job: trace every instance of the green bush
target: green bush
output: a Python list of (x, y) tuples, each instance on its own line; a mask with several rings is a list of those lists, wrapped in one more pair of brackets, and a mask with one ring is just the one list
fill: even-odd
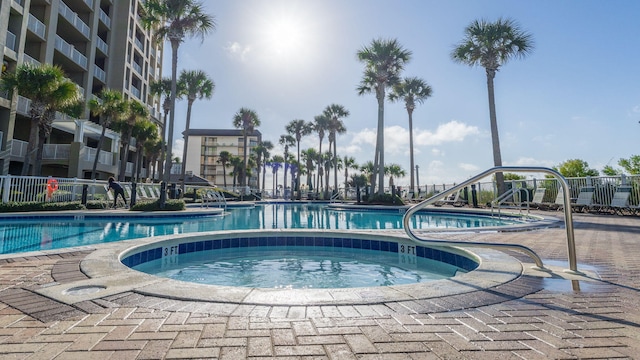
[(378, 194), (374, 194), (369, 197), (367, 203), (375, 205), (404, 205), (404, 204), (403, 200), (397, 195), (387, 194), (380, 195)]
[(15, 202), (8, 203), (0, 203), (0, 212), (20, 212), (43, 211), (75, 210), (85, 210), (86, 208), (79, 202), (23, 202), (19, 203)]
[(86, 208), (89, 209), (105, 209), (109, 208), (109, 204), (112, 202), (100, 200), (89, 200), (88, 202), (87, 200)]
[(178, 211), (186, 209), (185, 202), (181, 199), (167, 199), (165, 203), (165, 208), (163, 209), (160, 208), (159, 200), (153, 201), (142, 201), (138, 202), (129, 209), (132, 211)]

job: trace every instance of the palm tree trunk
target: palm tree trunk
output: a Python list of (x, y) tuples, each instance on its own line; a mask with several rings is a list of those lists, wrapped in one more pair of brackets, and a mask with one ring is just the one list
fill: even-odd
[(414, 156), (413, 133), (412, 115), (413, 109), (407, 109), (408, 113), (409, 121), (409, 134), (410, 156), (410, 188), (412, 192), (415, 191), (415, 175)]
[(101, 135), (99, 139), (96, 151), (95, 157), (92, 168), (91, 176), (91, 180), (95, 180), (96, 178), (96, 174), (97, 166), (99, 158), (100, 151), (103, 144), (106, 131), (106, 126), (102, 126), (102, 130)]
[(27, 176), (29, 173), (32, 155), (37, 145), (39, 129), (38, 122), (39, 122), (38, 118), (34, 115), (32, 115), (31, 120), (31, 126), (29, 135), (29, 139), (24, 160), (23, 165), (21, 172), (21, 176)]
[(182, 193), (185, 193), (186, 169), (186, 162), (188, 143), (188, 131), (190, 127), (190, 122), (191, 112), (193, 100), (189, 98), (187, 111), (186, 124), (184, 138), (183, 155), (182, 157), (181, 182)]
[(318, 196), (319, 192), (320, 182), (321, 172), (322, 144), (322, 138), (320, 138), (319, 148), (318, 157), (317, 171), (316, 178), (316, 197)]
[(119, 174), (118, 178), (120, 182), (125, 180), (126, 165), (128, 159), (129, 149), (129, 145), (131, 137), (131, 130), (127, 130), (123, 135), (121, 156)]
[[(248, 138), (246, 131), (245, 130), (244, 139), (244, 148), (243, 161), (244, 171), (242, 171), (242, 175), (241, 184), (242, 186), (246, 187), (247, 183), (246, 175), (247, 173), (247, 152), (248, 146), (247, 142)], [(243, 189), (243, 193), (244, 191), (246, 189)]]
[[(493, 156), (494, 160), (494, 166), (502, 166), (499, 138), (495, 105), (494, 84), (493, 80), (495, 76), (495, 70), (486, 69), (487, 77), (488, 95), (490, 116), (490, 124), (492, 139)], [(498, 195), (502, 195), (506, 191), (504, 181), (503, 173), (500, 172), (495, 174), (496, 176), (496, 181), (498, 189)]]
[(385, 98), (384, 93), (384, 89), (380, 90), (377, 90), (378, 96), (378, 117), (377, 140), (377, 144), (376, 148), (378, 161), (378, 169), (377, 167), (378, 175), (378, 194), (383, 196), (384, 192), (384, 100)]
[(336, 193), (339, 189), (338, 182), (338, 163), (337, 152), (336, 148), (337, 148), (336, 144), (336, 140), (334, 137), (333, 146), (333, 151), (334, 157), (333, 161), (334, 165), (334, 183)]
[(225, 189), (225, 191), (227, 187), (226, 174), (226, 164), (223, 164), (223, 181)]
[(170, 116), (168, 124), (168, 136), (166, 157), (165, 170), (163, 181), (167, 184), (170, 182), (170, 177), (172, 165), (172, 148), (174, 127), (177, 84), (177, 72), (178, 52), (178, 48), (180, 43), (180, 39), (172, 39), (170, 40), (172, 51), (172, 63), (171, 92), (170, 96), (171, 100)]

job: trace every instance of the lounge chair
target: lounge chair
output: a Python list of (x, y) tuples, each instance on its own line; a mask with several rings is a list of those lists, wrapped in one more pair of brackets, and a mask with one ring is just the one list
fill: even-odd
[(631, 186), (626, 185), (622, 185), (618, 186), (614, 194), (609, 207), (612, 212), (616, 214), (623, 215), (624, 211), (628, 211), (635, 212), (634, 208), (638, 208), (629, 206), (629, 198), (632, 190)]
[(546, 188), (537, 188), (534, 193), (533, 197), (529, 204), (530, 207), (533, 208), (541, 209), (541, 210), (550, 208), (548, 204), (543, 203), (544, 196), (546, 191)]
[(452, 194), (434, 203), (435, 206), (441, 206), (447, 204), (449, 204), (456, 207), (460, 207), (465, 205), (464, 201), (460, 199), (460, 195), (462, 190), (460, 190), (454, 194)]
[(582, 212), (586, 209), (587, 211), (596, 206), (600, 206), (593, 203), (593, 198), (595, 190), (594, 186), (585, 186), (580, 188), (580, 192), (576, 201), (572, 206), (572, 209), (577, 212)]

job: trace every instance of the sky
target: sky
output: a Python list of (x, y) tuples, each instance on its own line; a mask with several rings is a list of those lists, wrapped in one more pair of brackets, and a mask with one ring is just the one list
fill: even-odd
[[(259, 115), (262, 138), (277, 144), (271, 154), (283, 154), (283, 149), (277, 143), (287, 123), (295, 119), (310, 121), (332, 103), (343, 105), (351, 114), (343, 119), (347, 132), (337, 137), (337, 154), (353, 156), (358, 164), (373, 161), (377, 123), (377, 102), (373, 94), (359, 96), (356, 89), (363, 75), (364, 65), (357, 60), (356, 53), (375, 39), (395, 39), (413, 54), (401, 76), (420, 77), (432, 87), (433, 95), (415, 109), (413, 116), (415, 157), (420, 185), (461, 182), (493, 166), (485, 69), (456, 63), (451, 60), (451, 51), (464, 37), (464, 28), (477, 19), (494, 21), (501, 17), (515, 20), (534, 40), (534, 49), (525, 59), (513, 59), (500, 68), (495, 78), (495, 98), (503, 166), (553, 166), (570, 159), (582, 159), (599, 172), (606, 164), (618, 168), (618, 160), (640, 153), (640, 1), (632, 0), (446, 0), (217, 0), (203, 2), (204, 10), (215, 18), (216, 30), (205, 38), (186, 38), (179, 48), (178, 70), (204, 70), (216, 84), (212, 99), (197, 100), (193, 105), (191, 123), (193, 129), (231, 129), (234, 114), (243, 106), (252, 109)], [(408, 116), (404, 104), (386, 101), (385, 106), (385, 164), (398, 163), (407, 173), (406, 177), (394, 180), (396, 185), (409, 185), (409, 153)], [(182, 156), (182, 132), (185, 128), (186, 101), (177, 103), (174, 154)], [(315, 133), (302, 139), (301, 149), (318, 148), (319, 138)], [(163, 74), (170, 77), (170, 48), (166, 45)], [(323, 151), (329, 146), (325, 136)]]

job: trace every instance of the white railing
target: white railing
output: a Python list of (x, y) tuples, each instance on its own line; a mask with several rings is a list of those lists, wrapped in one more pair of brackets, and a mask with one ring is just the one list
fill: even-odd
[(29, 111), (31, 104), (31, 100), (22, 96), (19, 95), (18, 98), (17, 106), (16, 110), (18, 114), (29, 116)]
[[(113, 163), (113, 153), (107, 151), (101, 150), (99, 156), (98, 163), (111, 166), (111, 165), (115, 165)], [(86, 155), (85, 160), (91, 162), (95, 161), (95, 155), (97, 151), (97, 149), (88, 147), (86, 147)]]
[(100, 68), (96, 65), (94, 65), (94, 77), (95, 77), (100, 80), (104, 83), (106, 83), (106, 75), (105, 71)]
[(16, 49), (16, 35), (9, 31), (7, 31), (6, 40), (6, 47), (14, 51), (18, 51)]
[(142, 67), (134, 61), (132, 64), (132, 66), (138, 73), (142, 75)]
[(136, 37), (134, 37), (134, 41), (135, 43), (142, 52), (144, 53), (144, 47), (142, 42)]
[(133, 172), (133, 165), (135, 165), (131, 162), (127, 162), (126, 165), (125, 169), (125, 173), (129, 173), (132, 174)]
[(27, 145), (28, 147), (28, 142), (15, 139), (14, 139), (12, 140), (11, 141), (11, 156), (22, 158), (26, 155)]
[(43, 159), (52, 160), (68, 160), (70, 156), (70, 150), (71, 144), (44, 144), (43, 151)]
[(93, 9), (93, 7), (94, 1), (92, 0), (84, 0), (84, 1), (87, 5), (89, 8)]
[(141, 93), (139, 89), (132, 85), (131, 88), (131, 93), (136, 97), (139, 99), (141, 99)]
[(111, 21), (109, 15), (107, 15), (101, 8), (99, 11), (99, 18), (106, 26), (110, 28), (111, 24)]
[(107, 43), (99, 37), (97, 37), (96, 42), (96, 47), (102, 51), (103, 53), (108, 54), (108, 51), (109, 47)]
[(12, 1), (20, 5), (21, 6), (23, 6), (23, 0), (14, 0)]
[(76, 50), (74, 46), (68, 43), (58, 35), (56, 35), (54, 47), (59, 51), (68, 57), (81, 66), (86, 69), (88, 61), (86, 57), (78, 51)]
[(30, 30), (41, 38), (45, 40), (46, 30), (46, 26), (38, 19), (33, 15), (29, 13), (28, 22), (28, 29)]
[(77, 29), (84, 35), (89, 38), (90, 34), (90, 30), (89, 26), (82, 21), (75, 12), (70, 9), (63, 1), (59, 1), (59, 13), (73, 25)]
[(23, 63), (26, 63), (31, 64), (37, 66), (39, 66), (41, 63), (37, 60), (30, 56), (26, 54), (23, 54)]

